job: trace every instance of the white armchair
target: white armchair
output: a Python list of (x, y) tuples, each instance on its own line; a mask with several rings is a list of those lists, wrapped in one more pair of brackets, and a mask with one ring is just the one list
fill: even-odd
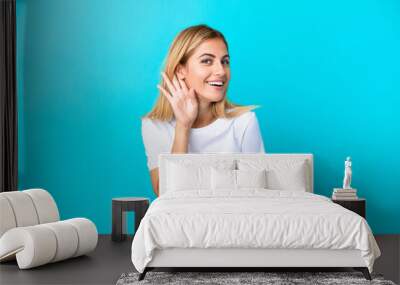
[(52, 196), (46, 191), (42, 189), (30, 189), (23, 191), (16, 191), (0, 193), (0, 262), (16, 259), (20, 269), (26, 269), (78, 256), (83, 255), (95, 249), (98, 239), (98, 234), (95, 224), (89, 220), (84, 218), (77, 218), (61, 221), (59, 221), (59, 214), (57, 206)]

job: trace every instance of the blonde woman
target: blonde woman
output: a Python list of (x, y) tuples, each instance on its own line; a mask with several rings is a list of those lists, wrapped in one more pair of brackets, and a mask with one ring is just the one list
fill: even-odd
[(231, 75), (228, 45), (222, 33), (205, 25), (198, 25), (187, 28), (179, 33), (173, 42), (169, 50), (158, 88), (160, 93), (154, 108), (142, 119), (142, 133), (153, 189), (157, 196), (159, 195), (158, 155), (163, 152), (170, 153), (238, 152), (265, 152), (262, 138), (255, 113), (250, 111), (258, 106), (240, 106), (229, 102), (226, 97)]

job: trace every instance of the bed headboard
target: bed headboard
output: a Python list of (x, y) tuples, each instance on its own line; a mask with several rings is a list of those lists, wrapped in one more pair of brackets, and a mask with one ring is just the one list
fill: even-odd
[(313, 154), (282, 154), (248, 153), (195, 153), (175, 154), (163, 153), (159, 155), (159, 194), (161, 195), (166, 192), (167, 175), (166, 170), (168, 162), (178, 162), (190, 160), (195, 163), (204, 164), (213, 163), (213, 161), (228, 160), (240, 161), (245, 160), (250, 161), (248, 160), (260, 161), (258, 160), (266, 161), (273, 164), (277, 162), (287, 162), (289, 163), (303, 160), (307, 167), (306, 177), (307, 183), (307, 192), (313, 192), (314, 177), (313, 176)]

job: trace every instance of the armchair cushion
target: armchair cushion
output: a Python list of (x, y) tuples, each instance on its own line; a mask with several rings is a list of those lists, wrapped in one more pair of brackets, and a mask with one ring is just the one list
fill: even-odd
[(32, 226), (14, 228), (6, 232), (0, 239), (0, 260), (9, 260), (15, 255), (18, 265), (20, 269), (27, 269), (45, 264), (83, 255), (95, 249), (98, 239), (97, 231), (95, 226), (90, 220), (82, 218), (77, 218), (68, 220)]

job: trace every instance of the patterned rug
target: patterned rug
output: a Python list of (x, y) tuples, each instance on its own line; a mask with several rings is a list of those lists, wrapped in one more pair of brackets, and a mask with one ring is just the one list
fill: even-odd
[(220, 284), (224, 285), (243, 284), (266, 284), (270, 285), (315, 284), (341, 285), (354, 284), (363, 284), (396, 285), (391, 281), (383, 279), (382, 275), (371, 275), (373, 280), (369, 281), (365, 279), (361, 272), (157, 272), (151, 271), (146, 274), (145, 280), (138, 281), (138, 273), (123, 273), (116, 284), (118, 285), (151, 284), (163, 285), (166, 284), (178, 285), (191, 284), (211, 284), (215, 285)]

